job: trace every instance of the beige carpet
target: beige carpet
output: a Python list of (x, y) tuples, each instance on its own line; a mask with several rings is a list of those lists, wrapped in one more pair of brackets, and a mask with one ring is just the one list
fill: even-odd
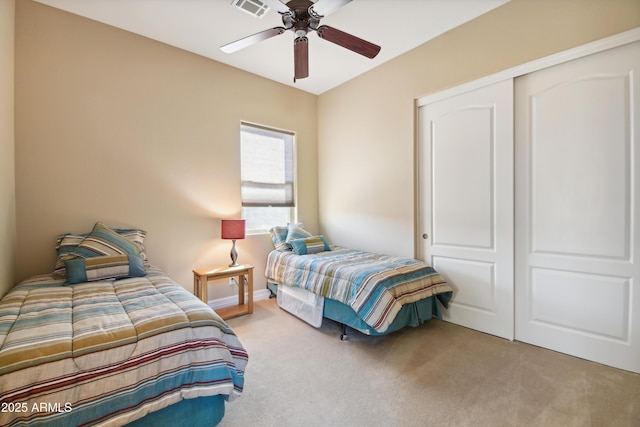
[(438, 320), (381, 337), (370, 337), (353, 332), (348, 341), (339, 341), (340, 328), (333, 322), (325, 319), (321, 328), (316, 329), (280, 309), (274, 299), (256, 302), (254, 314), (228, 320), (250, 354), (243, 396), (227, 405), (227, 413), (219, 426), (457, 426), (623, 426), (640, 427), (640, 375), (627, 372), (518, 342), (511, 342)]

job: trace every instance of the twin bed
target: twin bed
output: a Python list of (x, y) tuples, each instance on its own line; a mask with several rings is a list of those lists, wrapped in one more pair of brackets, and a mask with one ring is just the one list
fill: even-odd
[(146, 261), (142, 241), (145, 232), (138, 230), (112, 230), (99, 222), (91, 232), (83, 235), (62, 235), (58, 240), (58, 262), (54, 274), (31, 277), (10, 290), (0, 302), (0, 425), (82, 426), (87, 425), (128, 425), (137, 426), (182, 425), (188, 419), (191, 426), (218, 424), (224, 414), (225, 403), (241, 396), (248, 355), (238, 338), (225, 322), (209, 307)]
[[(317, 310), (326, 318), (336, 321), (342, 326), (341, 340), (347, 337), (347, 326), (368, 335), (377, 336), (387, 334), (408, 326), (417, 326), (428, 321), (433, 317), (442, 318), (440, 305), (446, 308), (452, 295), (452, 289), (434, 269), (422, 261), (379, 254), (329, 245), (323, 236), (313, 236), (299, 223), (283, 227), (271, 228), (271, 234), (275, 249), (269, 254), (266, 269), (267, 285), (271, 292), (279, 296), (279, 306), (302, 318), (314, 326), (320, 326), (308, 314)], [(297, 299), (296, 304), (287, 303)]]

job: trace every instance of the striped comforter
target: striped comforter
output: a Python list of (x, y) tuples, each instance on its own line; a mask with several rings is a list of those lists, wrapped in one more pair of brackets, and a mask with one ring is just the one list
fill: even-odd
[(338, 301), (351, 307), (367, 324), (380, 333), (384, 333), (392, 322), (404, 304), (411, 303), (441, 293), (452, 292), (451, 288), (433, 268), (421, 261), (361, 251), (334, 246), (332, 250), (311, 255), (297, 255), (290, 251), (275, 250), (269, 253), (265, 275), (270, 282), (303, 288), (315, 294)]
[(221, 394), (230, 402), (242, 393), (248, 355), (233, 331), (206, 305), (155, 268), (150, 267), (147, 276), (113, 281), (102, 281), (63, 286), (64, 281), (47, 276), (37, 276), (16, 286), (0, 302), (0, 425), (121, 425), (184, 399)]

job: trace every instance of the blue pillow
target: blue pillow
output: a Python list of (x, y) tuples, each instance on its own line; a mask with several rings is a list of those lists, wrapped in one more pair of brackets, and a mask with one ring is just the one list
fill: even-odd
[(65, 261), (67, 281), (67, 283), (71, 284), (110, 279), (117, 279), (131, 277), (142, 277), (146, 275), (143, 259), (141, 255), (117, 255), (115, 256), (101, 256), (89, 258), (76, 258)]
[(331, 250), (324, 236), (322, 234), (317, 236), (313, 236), (301, 239), (295, 239), (290, 241), (294, 253), (298, 255), (314, 254), (322, 252)]

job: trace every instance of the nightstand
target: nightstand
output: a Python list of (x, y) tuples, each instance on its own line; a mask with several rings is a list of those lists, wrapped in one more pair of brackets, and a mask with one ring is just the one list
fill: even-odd
[[(204, 302), (208, 304), (208, 290), (207, 288), (209, 280), (217, 280), (235, 277), (238, 285), (238, 304), (220, 309), (215, 310), (224, 320), (242, 315), (253, 313), (253, 266), (249, 265), (240, 265), (236, 267), (215, 267), (211, 269), (203, 269), (193, 270), (194, 276), (194, 294)], [(246, 304), (245, 301), (245, 278), (247, 283), (247, 290), (248, 294)]]

